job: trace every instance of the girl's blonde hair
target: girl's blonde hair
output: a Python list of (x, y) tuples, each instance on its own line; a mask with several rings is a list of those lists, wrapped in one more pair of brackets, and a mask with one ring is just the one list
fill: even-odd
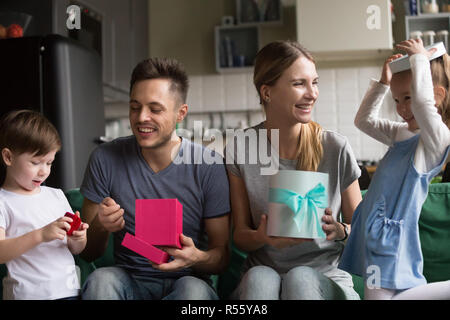
[(433, 84), (435, 86), (442, 86), (446, 91), (445, 96), (442, 102), (437, 107), (441, 114), (443, 122), (450, 128), (450, 96), (449, 92), (450, 76), (450, 58), (447, 53), (442, 56), (436, 59), (432, 60), (430, 64)]
[[(273, 86), (285, 70), (289, 68), (299, 57), (304, 57), (315, 63), (313, 56), (302, 46), (299, 43), (291, 41), (275, 41), (267, 45), (259, 51), (255, 58), (254, 77), (254, 84), (260, 98), (260, 103), (265, 108), (264, 100), (261, 96), (260, 88), (264, 85)], [(299, 139), (296, 156), (298, 160), (296, 170), (312, 171), (316, 172), (323, 155), (323, 149), (321, 141), (322, 131), (321, 126), (317, 123), (310, 121), (309, 123), (301, 125), (301, 129)]]

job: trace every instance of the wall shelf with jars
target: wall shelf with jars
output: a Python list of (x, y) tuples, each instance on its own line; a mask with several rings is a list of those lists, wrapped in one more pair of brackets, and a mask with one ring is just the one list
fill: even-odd
[(421, 37), (425, 45), (429, 45), (440, 41), (444, 42), (448, 53), (449, 49), (448, 43), (449, 39), (448, 35), (450, 28), (450, 0), (418, 0), (416, 1), (409, 1), (409, 14), (405, 18), (405, 29), (407, 38), (414, 38)]

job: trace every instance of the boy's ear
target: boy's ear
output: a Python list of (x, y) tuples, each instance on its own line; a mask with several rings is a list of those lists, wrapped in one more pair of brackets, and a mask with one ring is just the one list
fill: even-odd
[(445, 98), (447, 93), (447, 90), (442, 86), (438, 86), (434, 87), (434, 92), (436, 104), (437, 105), (439, 106)]
[(1, 151), (2, 159), (6, 166), (10, 166), (12, 162), (13, 156), (13, 155), (10, 149), (6, 148), (3, 148)]

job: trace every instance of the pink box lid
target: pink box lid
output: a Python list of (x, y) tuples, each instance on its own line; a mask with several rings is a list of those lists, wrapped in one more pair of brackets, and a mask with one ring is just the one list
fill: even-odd
[(160, 264), (168, 262), (170, 256), (165, 252), (161, 250), (130, 234), (127, 232), (122, 242), (122, 245), (127, 248), (145, 257), (155, 263)]

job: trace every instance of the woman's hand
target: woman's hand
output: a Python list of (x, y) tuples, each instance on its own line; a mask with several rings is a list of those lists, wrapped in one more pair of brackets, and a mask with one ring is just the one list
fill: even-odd
[(325, 214), (323, 215), (322, 220), (325, 224), (321, 226), (326, 235), (326, 240), (330, 241), (335, 240), (343, 239), (345, 236), (345, 232), (343, 226), (333, 218), (331, 209), (330, 208), (326, 208), (325, 210)]
[(285, 248), (305, 242), (314, 241), (311, 239), (284, 237), (267, 236), (267, 215), (262, 215), (259, 227), (258, 226), (257, 232), (258, 236), (264, 243), (276, 248), (279, 249)]

